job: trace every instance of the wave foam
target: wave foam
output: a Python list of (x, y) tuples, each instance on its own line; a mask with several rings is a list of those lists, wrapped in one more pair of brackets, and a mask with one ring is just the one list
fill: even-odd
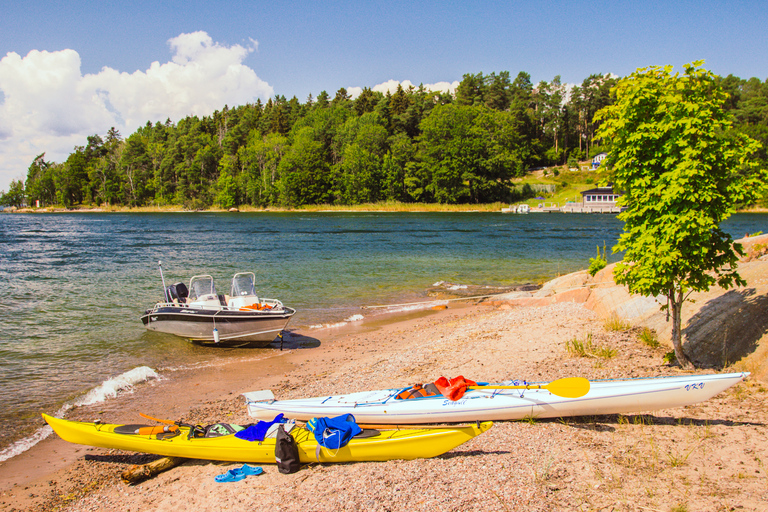
[(75, 401), (69, 408), (95, 404), (117, 396), (119, 392), (124, 391), (132, 392), (134, 384), (146, 381), (152, 378), (159, 378), (158, 374), (152, 369), (146, 366), (142, 366), (133, 369), (118, 376), (108, 380), (90, 391), (83, 397)]
[[(158, 374), (152, 369), (146, 366), (141, 366), (124, 373), (116, 377), (109, 379), (90, 391), (85, 395), (72, 403), (64, 404), (54, 416), (61, 417), (68, 411), (76, 407), (99, 403), (115, 397), (121, 392), (132, 392), (134, 385), (152, 378), (159, 378)], [(3, 462), (28, 450), (52, 434), (54, 429), (47, 425), (36, 431), (31, 435), (14, 443), (0, 452), (0, 462)]]

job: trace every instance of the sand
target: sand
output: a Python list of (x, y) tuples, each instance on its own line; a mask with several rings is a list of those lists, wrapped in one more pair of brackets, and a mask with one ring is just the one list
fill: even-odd
[[(239, 465), (194, 459), (132, 487), (122, 483), (119, 475), (133, 464), (149, 462), (158, 457), (71, 445), (54, 436), (0, 466), (1, 510), (121, 511), (176, 510), (370, 511), (671, 510), (681, 511), (768, 510), (768, 392), (762, 382), (751, 379), (702, 404), (644, 414), (499, 422), (489, 431), (442, 456), (425, 460), (345, 464), (309, 464), (293, 475), (280, 475), (275, 465), (263, 465), (264, 474), (233, 483), (216, 483), (213, 477)], [(590, 310), (579, 304), (566, 302), (537, 307), (516, 307), (496, 302), (461, 307), (453, 302), (447, 310), (429, 311), (396, 322), (367, 325), (354, 331), (314, 331), (292, 335), (284, 352), (269, 353), (257, 362), (251, 355), (217, 367), (205, 368), (141, 386), (135, 394), (72, 413), (72, 419), (138, 422), (137, 412), (201, 423), (217, 422), (250, 423), (240, 392), (271, 388), (279, 399), (393, 387), (459, 375), (478, 380), (498, 381), (506, 379), (551, 380), (563, 377), (611, 378), (684, 374), (662, 361), (667, 348), (651, 348), (640, 342), (637, 329), (611, 330)], [(613, 357), (575, 357), (567, 352), (566, 342), (591, 335), (595, 345), (616, 350)]]

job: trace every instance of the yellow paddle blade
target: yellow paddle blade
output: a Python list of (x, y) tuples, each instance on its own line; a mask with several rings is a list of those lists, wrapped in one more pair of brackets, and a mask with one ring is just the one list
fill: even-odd
[(468, 386), (467, 389), (546, 389), (555, 395), (567, 398), (578, 398), (587, 394), (590, 388), (590, 382), (585, 378), (571, 377), (559, 379), (547, 384), (509, 385), (495, 385), (473, 386)]
[(568, 398), (577, 398), (586, 395), (590, 389), (590, 382), (585, 378), (571, 377), (556, 380), (542, 387), (548, 390), (555, 395)]

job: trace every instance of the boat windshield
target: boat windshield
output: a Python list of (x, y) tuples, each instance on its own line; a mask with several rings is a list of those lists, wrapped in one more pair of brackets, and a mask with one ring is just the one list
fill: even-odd
[(254, 296), (256, 295), (255, 288), (255, 274), (251, 272), (237, 273), (233, 278), (231, 288), (230, 297), (235, 298), (235, 297)]
[(216, 293), (213, 278), (209, 275), (203, 275), (201, 276), (195, 276), (190, 280), (189, 293), (189, 300), (194, 301), (205, 297), (207, 300), (211, 295), (216, 296)]

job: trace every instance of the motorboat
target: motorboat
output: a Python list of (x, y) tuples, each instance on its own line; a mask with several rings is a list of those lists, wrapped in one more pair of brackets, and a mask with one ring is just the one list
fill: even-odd
[(191, 278), (189, 288), (182, 282), (166, 286), (163, 278), (164, 299), (145, 311), (140, 319), (148, 330), (170, 334), (189, 339), (200, 344), (216, 344), (266, 346), (281, 335), (296, 310), (282, 304), (280, 300), (260, 297), (255, 292), (255, 274), (250, 271), (234, 274), (229, 295), (218, 294), (211, 275), (198, 275)]

